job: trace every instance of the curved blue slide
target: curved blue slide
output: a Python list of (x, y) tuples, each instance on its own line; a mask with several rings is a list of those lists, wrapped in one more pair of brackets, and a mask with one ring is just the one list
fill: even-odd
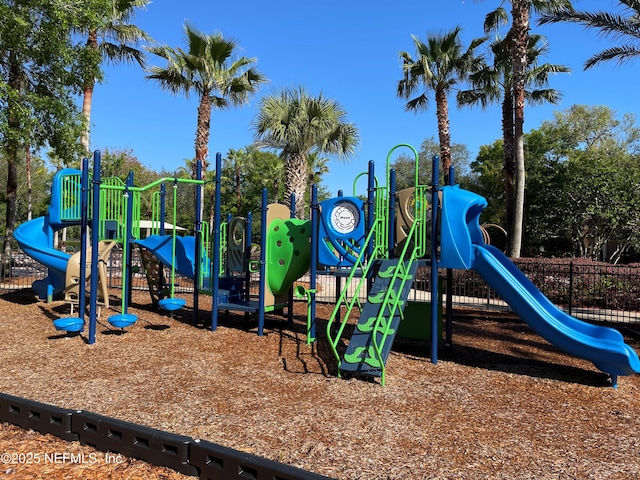
[(625, 343), (622, 335), (615, 329), (591, 324), (579, 320), (567, 314), (551, 302), (501, 251), (490, 245), (475, 245), (475, 259), (472, 268), (480, 274), (487, 282), (535, 332), (567, 353), (591, 361), (598, 369), (611, 375), (629, 375), (640, 372), (640, 361), (634, 349)]
[(442, 188), (441, 258), (440, 266), (444, 268), (471, 268), (478, 272), (484, 279), (536, 333), (567, 353), (590, 361), (600, 370), (613, 376), (640, 373), (640, 361), (635, 350), (625, 343), (622, 335), (615, 329), (591, 324), (579, 320), (567, 314), (555, 305), (497, 248), (483, 243), (478, 216), (486, 204), (485, 198), (457, 187)]
[[(14, 232), (14, 238), (23, 252), (48, 268), (48, 277), (33, 282), (32, 287), (39, 297), (43, 300), (63, 291), (65, 287), (67, 265), (71, 255), (54, 248), (54, 232), (66, 226), (79, 225), (81, 208), (80, 201), (80, 195), (81, 187), (79, 177), (81, 173), (78, 169), (65, 168), (57, 172), (52, 180), (51, 195), (51, 202), (45, 216), (36, 218), (19, 225)], [(68, 197), (63, 209), (63, 191), (67, 193), (77, 193), (77, 197), (71, 201)]]
[[(55, 294), (64, 290), (65, 284), (65, 276), (67, 265), (71, 255), (56, 249), (51, 246), (54, 242), (50, 239), (53, 230), (49, 224), (48, 217), (39, 217), (19, 225), (14, 232), (14, 237), (23, 252), (48, 268), (49, 272), (47, 278), (34, 281), (32, 287), (41, 299), (46, 299), (48, 293)], [(46, 292), (49, 285), (53, 287), (53, 292)]]

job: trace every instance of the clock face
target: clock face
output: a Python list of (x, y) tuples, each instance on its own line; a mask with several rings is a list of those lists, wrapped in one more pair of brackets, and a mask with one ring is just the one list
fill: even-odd
[(355, 230), (360, 220), (360, 213), (357, 207), (352, 203), (347, 201), (343, 201), (335, 204), (331, 212), (331, 225), (339, 234), (347, 234)]

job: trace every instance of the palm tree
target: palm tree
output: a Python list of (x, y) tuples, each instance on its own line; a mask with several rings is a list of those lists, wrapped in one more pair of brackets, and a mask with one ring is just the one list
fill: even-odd
[(309, 155), (315, 152), (322, 155), (336, 155), (340, 158), (347, 159), (353, 154), (359, 140), (359, 134), (354, 124), (346, 122), (346, 111), (334, 100), (326, 98), (321, 94), (316, 97), (310, 96), (302, 87), (285, 89), (279, 93), (265, 97), (261, 102), (259, 112), (253, 124), (258, 145), (280, 150), (285, 166), (285, 203), (290, 204), (291, 195), (295, 193), (296, 201), (295, 216), (303, 219), (305, 204), (305, 193), (309, 176)]
[[(507, 231), (511, 232), (513, 224), (514, 206), (515, 165), (514, 156), (514, 129), (513, 74), (508, 37), (494, 41), (490, 46), (493, 57), (493, 64), (486, 67), (470, 76), (472, 88), (468, 90), (459, 91), (457, 97), (458, 105), (475, 105), (479, 104), (484, 108), (493, 102), (502, 102), (503, 163), (504, 167)], [(550, 75), (554, 73), (565, 73), (570, 72), (570, 68), (560, 65), (547, 63), (539, 64), (539, 58), (548, 52), (548, 44), (542, 35), (533, 34), (529, 36), (527, 76), (525, 86), (525, 98), (531, 104), (558, 103), (562, 97), (558, 91), (547, 87)]]
[[(514, 153), (516, 186), (513, 227), (511, 232), (510, 255), (517, 259), (520, 255), (522, 240), (524, 213), (525, 174), (524, 147), (524, 121), (525, 89), (527, 76), (530, 17), (533, 11), (543, 13), (557, 10), (564, 7), (570, 7), (571, 3), (569, 0), (511, 0), (511, 27), (508, 34), (513, 75), (512, 80), (514, 111)], [(507, 15), (505, 9), (502, 5), (485, 17), (485, 31), (489, 31), (497, 28), (502, 24), (506, 23)]]
[[(136, 8), (145, 8), (151, 0), (112, 0), (112, 10), (96, 28), (90, 29), (87, 33), (86, 47), (90, 56), (98, 55), (101, 60), (106, 60), (115, 64), (124, 62), (129, 63), (136, 63), (145, 69), (145, 53), (135, 47), (141, 41), (149, 41), (150, 37), (142, 30), (136, 26), (128, 23), (134, 18)], [(99, 62), (87, 67), (83, 89), (83, 103), (82, 112), (85, 124), (81, 142), (85, 150), (89, 152), (89, 143), (92, 99), (96, 81), (100, 78), (100, 73), (97, 69)]]
[(199, 96), (199, 100), (195, 141), (195, 165), (199, 159), (205, 172), (208, 166), (207, 158), (212, 108), (224, 109), (233, 106), (244, 105), (266, 79), (255, 67), (256, 59), (244, 57), (233, 58), (238, 46), (236, 41), (225, 39), (221, 33), (205, 34), (186, 23), (184, 27), (186, 37), (187, 49), (174, 49), (168, 46), (152, 46), (148, 50), (166, 61), (166, 67), (152, 66), (146, 78), (158, 81), (162, 88), (174, 94), (184, 94), (187, 98), (192, 92)]
[(484, 66), (483, 56), (475, 54), (475, 49), (484, 42), (485, 38), (474, 39), (465, 52), (460, 40), (461, 27), (457, 26), (452, 30), (443, 34), (428, 35), (426, 43), (413, 34), (412, 36), (417, 55), (415, 59), (407, 51), (400, 52), (400, 58), (402, 62), (403, 78), (398, 82), (397, 89), (398, 97), (410, 100), (404, 105), (407, 111), (418, 111), (426, 109), (429, 103), (429, 98), (432, 91), (435, 97), (437, 122), (442, 167), (446, 181), (451, 160), (450, 133), (448, 98), (449, 93), (472, 72), (479, 70)]
[(624, 14), (616, 14), (602, 11), (590, 12), (577, 11), (569, 6), (541, 16), (538, 22), (539, 25), (551, 23), (565, 22), (576, 23), (588, 28), (596, 29), (604, 36), (610, 36), (625, 41), (622, 45), (606, 49), (592, 56), (585, 62), (584, 69), (586, 70), (602, 62), (613, 60), (620, 63), (640, 56), (640, 20), (640, 0), (619, 0), (620, 4), (624, 6)]

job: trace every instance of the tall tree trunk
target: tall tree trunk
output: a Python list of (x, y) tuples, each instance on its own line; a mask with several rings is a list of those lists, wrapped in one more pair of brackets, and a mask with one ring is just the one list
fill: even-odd
[(450, 130), (448, 111), (448, 101), (446, 91), (442, 88), (436, 87), (435, 93), (436, 105), (436, 111), (438, 127), (439, 144), (440, 148), (441, 162), (444, 178), (444, 183), (448, 185), (449, 175), (449, 169), (451, 165)]
[(529, 25), (529, 0), (512, 0), (512, 17), (513, 21), (512, 30), (513, 40), (511, 54), (513, 65), (514, 111), (514, 147), (516, 170), (516, 189), (513, 226), (510, 245), (510, 255), (514, 258), (520, 258), (523, 232), (524, 211), (525, 177), (524, 138), (524, 111), (526, 72), (528, 62), (527, 52)]
[[(85, 123), (82, 135), (81, 142), (86, 153), (89, 154), (90, 144), (91, 112), (92, 106), (92, 98), (95, 85), (95, 79), (96, 75), (94, 69), (89, 69), (84, 80), (83, 102), (82, 111), (83, 118)], [(97, 31), (91, 31), (88, 36), (87, 43), (87, 47), (97, 53), (98, 49), (99, 49)]]
[[(201, 96), (198, 108), (197, 121), (197, 126), (195, 140), (195, 161), (193, 164), (192, 178), (196, 179), (196, 170), (198, 161), (201, 161), (202, 178), (205, 178), (208, 167), (208, 144), (210, 135), (211, 105), (210, 92), (204, 91)], [(203, 218), (204, 207), (203, 202), (198, 207), (200, 210), (200, 217)], [(202, 184), (195, 187), (201, 190), (202, 194), (204, 190)], [(201, 194), (199, 198), (205, 198)]]
[(2, 277), (7, 279), (11, 274), (11, 264), (13, 235), (16, 222), (16, 207), (18, 176), (17, 171), (18, 159), (21, 152), (21, 147), (16, 135), (10, 133), (20, 131), (21, 125), (20, 118), (18, 113), (19, 107), (17, 98), (22, 95), (22, 67), (17, 58), (10, 51), (9, 56), (9, 66), (8, 85), (13, 94), (8, 96), (7, 105), (7, 125), (10, 134), (6, 140), (5, 145), (7, 168), (6, 201), (5, 234), (3, 244), (2, 271)]
[(201, 96), (198, 108), (197, 121), (197, 127), (195, 141), (195, 157), (193, 177), (195, 179), (195, 170), (198, 159), (202, 162), (202, 167), (203, 171), (206, 171), (208, 167), (208, 144), (210, 135), (211, 107), (211, 100), (208, 92), (204, 92)]
[(505, 203), (506, 223), (505, 228), (510, 238), (512, 232), (513, 224), (515, 197), (514, 190), (516, 169), (514, 155), (514, 113), (512, 92), (510, 88), (506, 88), (502, 105), (503, 152), (503, 171), (505, 183)]
[(92, 84), (91, 86), (85, 86), (84, 90), (82, 112), (85, 124), (84, 127), (81, 140), (81, 143), (86, 153), (88, 154), (90, 150), (90, 125), (91, 119), (92, 97), (94, 88)]
[(291, 195), (294, 194), (296, 203), (295, 208), (295, 217), (299, 219), (304, 218), (305, 204), (305, 199), (304, 197), (307, 183), (308, 173), (308, 165), (306, 156), (300, 152), (292, 155), (288, 155), (285, 164), (285, 204), (290, 206), (291, 200)]

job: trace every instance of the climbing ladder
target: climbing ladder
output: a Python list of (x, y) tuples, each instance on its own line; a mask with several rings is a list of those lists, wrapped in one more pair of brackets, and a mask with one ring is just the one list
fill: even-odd
[(392, 346), (417, 269), (417, 261), (395, 259), (375, 260), (374, 265), (375, 274), (372, 287), (368, 294), (366, 302), (351, 337), (346, 351), (340, 364), (340, 369), (344, 372), (377, 376), (384, 376), (384, 367)]
[[(374, 248), (371, 258), (366, 261), (364, 255), (368, 244), (378, 237), (376, 230), (385, 224), (386, 217), (377, 214), (366, 240), (365, 245), (349, 276), (327, 325), (327, 333), (330, 345), (338, 364), (338, 374), (347, 373), (380, 377), (382, 386), (385, 381), (386, 363), (400, 322), (404, 315), (404, 311), (417, 269), (418, 262), (426, 253), (428, 227), (427, 186), (417, 186), (415, 193), (415, 220), (410, 229), (399, 257), (394, 259), (384, 258), (388, 249)], [(360, 316), (344, 353), (339, 352), (340, 341), (353, 309), (361, 310)], [(361, 305), (358, 299), (358, 294), (370, 281), (371, 285), (365, 305)], [(357, 277), (356, 272), (363, 272), (359, 279), (352, 299), (348, 298), (349, 285)], [(335, 323), (344, 305), (346, 309), (345, 315), (339, 326)]]

